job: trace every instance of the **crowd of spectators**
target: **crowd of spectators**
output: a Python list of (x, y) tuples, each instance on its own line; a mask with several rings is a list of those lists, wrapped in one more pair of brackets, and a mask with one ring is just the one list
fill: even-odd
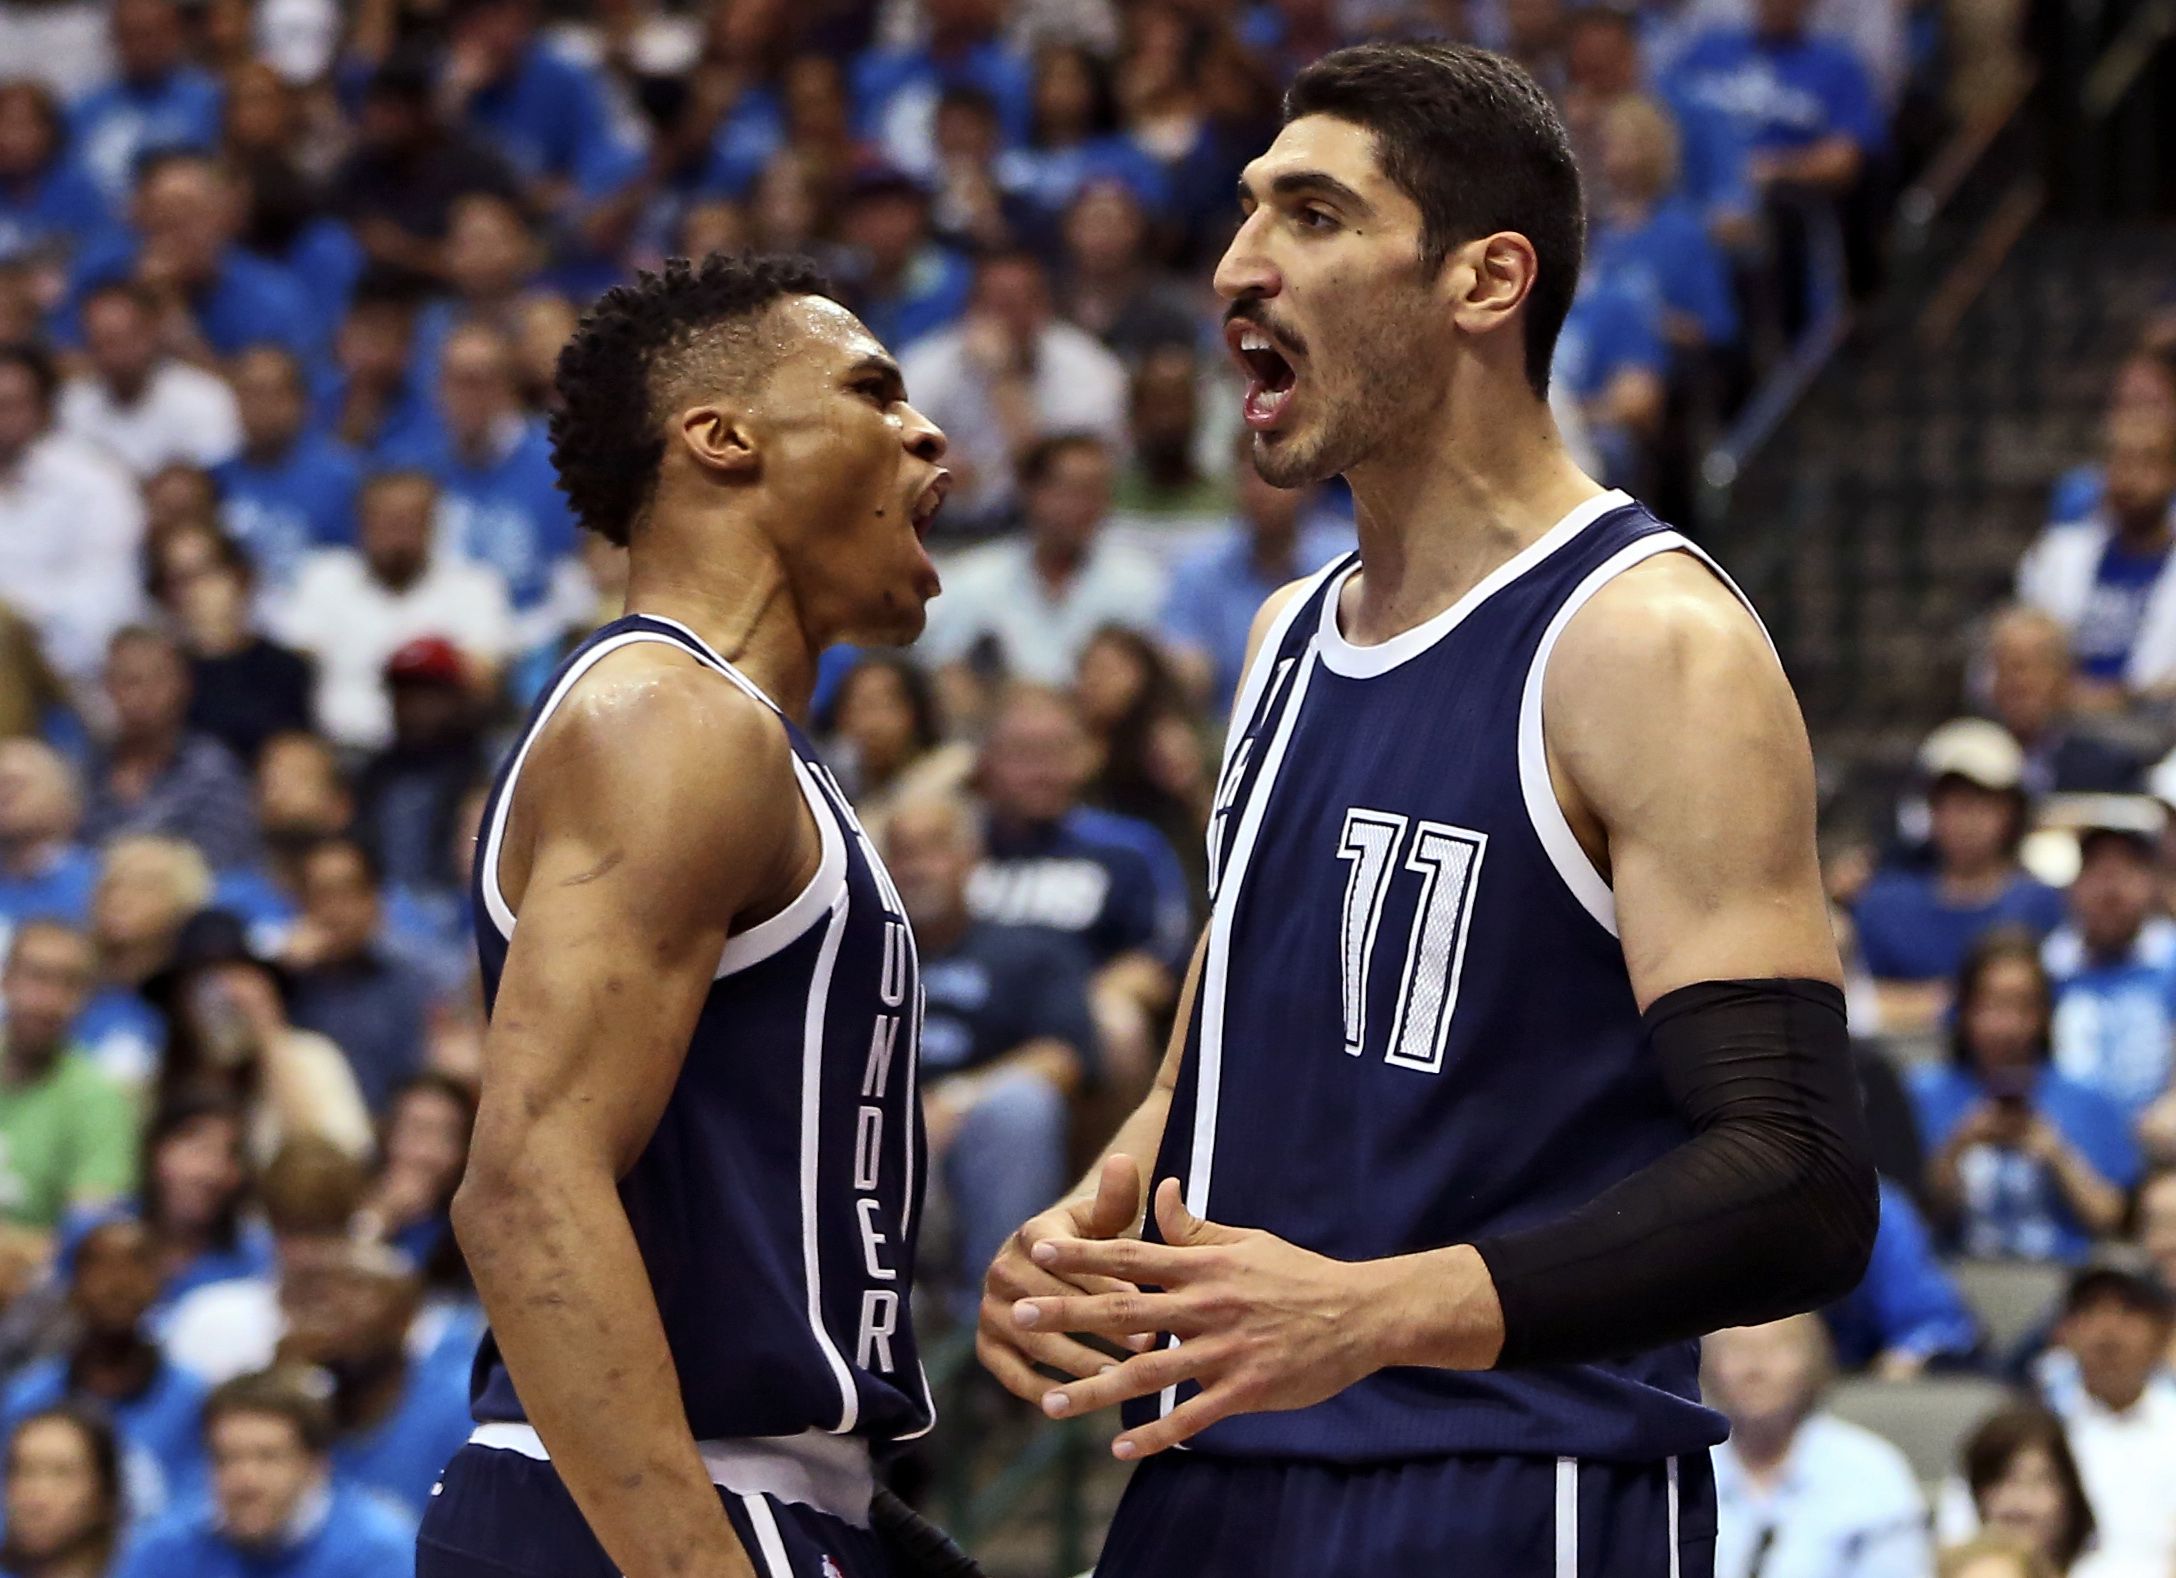
[[(936, 544), (947, 587), (915, 652), (845, 652), (825, 665), (814, 721), (889, 860), (922, 942), (933, 1210), (924, 1321), (958, 1317), (998, 1236), (1043, 1205), (1150, 1076), (1199, 909), (1216, 748), (1260, 600), (1353, 542), (1341, 489), (1271, 490), (1244, 464), (1209, 272), (1234, 221), (1237, 171), (1275, 132), (1280, 84), (1320, 52), (1360, 37), (1465, 37), (1516, 54), (1562, 105), (1591, 193), (1589, 262), (1557, 355), (1552, 403), (1595, 473), (1668, 503), (1696, 443), (1841, 293), (1866, 289), (1865, 236), (1905, 157), (1899, 117), (1991, 8), (1838, 0), (752, 0), (550, 8), (532, 0), (54, 0), (0, 8), (0, 1569), (16, 1578), (401, 1572), (403, 1536), (466, 1426), (466, 1370), (481, 1321), (445, 1222), (472, 1120), (481, 1024), (465, 899), (485, 773), (560, 653), (619, 607), (624, 558), (569, 517), (546, 439), (556, 348), (598, 289), (667, 257), (749, 245), (812, 253), (903, 362), (910, 396), (948, 432), (958, 485)], [(2148, 348), (2121, 369), (2099, 461), (2064, 477), (1958, 720), (1931, 737), (1904, 803), (1831, 829), (1826, 850), (1885, 1179), (1883, 1233), (1866, 1286), (1823, 1317), (1715, 1339), (1709, 1384), (1737, 1434), (1718, 1454), (1725, 1578), (1911, 1574), (1966, 1573), (2176, 1574), (2176, 1353), (2166, 1285), (2176, 1274), (2176, 767), (2176, 571), (2176, 371)], [(1979, 1427), (1933, 1501), (1889, 1446), (1820, 1408), (1832, 1373), (1909, 1380), (1951, 1368), (2005, 1377), (2020, 1400)], [(1958, 1257), (2049, 1263), (2068, 1278), (2031, 1341), (2000, 1351), (1951, 1276)]]

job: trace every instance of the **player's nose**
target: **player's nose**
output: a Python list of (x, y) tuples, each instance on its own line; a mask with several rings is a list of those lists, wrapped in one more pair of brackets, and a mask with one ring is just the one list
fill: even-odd
[(1213, 278), (1214, 288), (1220, 297), (1233, 301), (1272, 296), (1281, 288), (1281, 276), (1263, 251), (1261, 245), (1264, 210), (1258, 210), (1244, 221), (1218, 262)]
[(917, 458), (933, 464), (942, 458), (950, 446), (944, 431), (909, 403), (903, 409), (903, 438), (909, 452)]

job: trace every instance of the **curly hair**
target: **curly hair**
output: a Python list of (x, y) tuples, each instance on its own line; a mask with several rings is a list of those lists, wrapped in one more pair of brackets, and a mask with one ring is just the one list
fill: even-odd
[(640, 272), (634, 282), (610, 288), (585, 314), (558, 358), (554, 383), (560, 402), (549, 423), (557, 481), (582, 524), (623, 547), (633, 524), (648, 504), (664, 453), (662, 404), (700, 361), (703, 373), (742, 389), (766, 376), (786, 348), (751, 332), (770, 307), (790, 296), (815, 296), (838, 300), (837, 292), (822, 272), (805, 259), (781, 255), (713, 254), (697, 265), (676, 257), (660, 273)]

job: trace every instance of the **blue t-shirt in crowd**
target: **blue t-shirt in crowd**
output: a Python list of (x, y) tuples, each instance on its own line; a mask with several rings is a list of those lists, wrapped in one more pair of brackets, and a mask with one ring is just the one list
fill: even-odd
[(442, 1470), (472, 1433), (467, 1371), (421, 1362), (411, 1366), (407, 1384), (394, 1411), (372, 1429), (346, 1434), (336, 1443), (332, 1455), (335, 1472), (344, 1481), (363, 1490), (375, 1492), (420, 1521)]
[(478, 90), (468, 103), (467, 123), (529, 179), (550, 178), (571, 181), (580, 196), (597, 197), (631, 173), (628, 149), (616, 135), (603, 89), (594, 71), (542, 43), (532, 43), (506, 74)]
[(897, 290), (882, 293), (865, 286), (852, 293), (855, 311), (876, 338), (896, 352), (927, 335), (948, 328), (964, 314), (972, 289), (973, 269), (955, 249), (933, 243), (920, 249), (904, 268)]
[(65, 1355), (36, 1361), (18, 1373), (0, 1405), (0, 1439), (12, 1437), (15, 1426), (28, 1415), (71, 1399), (94, 1402), (107, 1414), (130, 1461), (126, 1469), (133, 1506), (140, 1513), (153, 1508), (178, 1506), (193, 1500), (208, 1485), (208, 1469), (201, 1431), (201, 1413), (209, 1389), (202, 1380), (162, 1360), (148, 1387), (137, 1398), (115, 1402), (71, 1392)]
[(73, 150), (109, 198), (118, 205), (130, 192), (137, 163), (145, 154), (180, 149), (209, 151), (220, 141), (223, 92), (216, 78), (197, 67), (184, 65), (158, 78), (136, 82), (120, 78), (89, 91), (76, 102), (70, 114)]
[(1749, 149), (1734, 119), (1665, 85), (1657, 90), (1680, 131), (1680, 190), (1704, 221), (1749, 214), (1756, 208), (1749, 170)]
[(2117, 958), (2092, 957), (2075, 928), (2065, 927), (2049, 938), (2043, 954), (2057, 995), (2052, 1033), (2054, 1066), (2067, 1077), (2106, 1096), (2134, 1120), (2170, 1086), (2176, 1046), (2176, 922), (2157, 917), (2149, 920), (2130, 949)]
[(870, 50), (855, 62), (850, 83), (858, 136), (881, 144), (892, 159), (911, 170), (927, 172), (934, 163), (933, 129), (936, 103), (942, 92), (957, 85), (979, 89), (992, 99), (1007, 145), (1025, 144), (1032, 115), (1033, 73), (1029, 61), (997, 40), (986, 40), (942, 59), (925, 46)]
[(2062, 894), (2018, 871), (2000, 895), (1989, 904), (1956, 906), (1943, 900), (1935, 872), (1891, 869), (1875, 875), (1853, 910), (1860, 946), (1869, 973), (1877, 980), (1918, 981), (1954, 978), (1971, 944), (1983, 933), (1998, 926), (2020, 925), (2044, 937), (2064, 920)]
[(309, 1578), (414, 1578), (415, 1526), (375, 1495), (336, 1481), (321, 1506), (305, 1511), (299, 1519), (303, 1526), (272, 1550), (238, 1548), (218, 1530), (216, 1510), (207, 1501), (162, 1518), (129, 1543), (115, 1568), (113, 1578)]
[(326, 546), (352, 546), (356, 539), (356, 502), (363, 475), (359, 459), (350, 449), (320, 434), (306, 432), (279, 457), (260, 461), (243, 454), (221, 464), (213, 473), (221, 494), (223, 519), (228, 531), (250, 552), (260, 585), (277, 589), (291, 583), (307, 553)]
[(1730, 117), (1746, 147), (1756, 152), (1796, 151), (1835, 135), (1847, 138), (1862, 150), (1877, 150), (1885, 141), (1881, 113), (1869, 74), (1846, 43), (1815, 33), (1789, 39), (1744, 28), (1722, 28), (1695, 38), (1668, 78), (1671, 92)]
[(96, 991), (77, 1020), (72, 1033), (73, 1039), (105, 1074), (125, 1084), (141, 1084), (157, 1072), (165, 1043), (167, 1026), (157, 1011), (137, 993), (124, 987), (110, 986)]
[(1897, 1351), (1928, 1359), (1936, 1357), (1961, 1358), (1970, 1355), (1979, 1341), (1977, 1324), (1937, 1257), (1926, 1225), (1908, 1195), (1885, 1176), (1879, 1181), (1880, 1221), (1867, 1272), (1858, 1287), (1822, 1312), (1834, 1340), (1838, 1360), (1846, 1369), (1862, 1368), (1884, 1352)]
[[(259, 342), (277, 344), (307, 361), (320, 350), (324, 332), (308, 292), (286, 269), (237, 247), (229, 247), (209, 285), (189, 298), (190, 313), (213, 351), (225, 358)], [(136, 269), (138, 243), (132, 235), (127, 235), (88, 251), (75, 274), (70, 301), (54, 319), (55, 338), (68, 345), (80, 343), (80, 306), (85, 296), (100, 284), (132, 277)]]
[(106, 196), (90, 173), (73, 159), (63, 156), (50, 163), (42, 172), (19, 184), (0, 182), (0, 260), (13, 259), (35, 251), (71, 251), (111, 228), (113, 218)]
[(1160, 633), (1172, 644), (1209, 655), (1214, 666), (1210, 700), (1215, 716), (1224, 717), (1236, 695), (1252, 623), (1265, 600), (1282, 585), (1317, 570), (1353, 547), (1354, 533), (1348, 522), (1315, 519), (1302, 525), (1292, 561), (1266, 574), (1259, 568), (1249, 532), (1243, 524), (1232, 525), (1219, 538), (1181, 560), (1175, 568), (1160, 621)]
[[(2090, 1251), (2092, 1238), (2066, 1204), (2053, 1171), (2044, 1163), (2017, 1150), (1980, 1144), (1969, 1149), (1958, 1163), (1964, 1198), (1957, 1248), (1971, 1256), (2076, 1261)], [(2049, 1123), (2103, 1178), (2126, 1192), (2137, 1182), (2141, 1162), (2124, 1112), (2104, 1096), (2050, 1069), (2037, 1070), (2026, 1100), (2031, 1111)], [(1941, 1148), (1964, 1117), (1992, 1097), (1977, 1073), (1944, 1061), (1916, 1066), (1906, 1075), (1923, 1141), (1929, 1153)]]
[(1592, 280), (1578, 292), (1569, 310), (1554, 352), (1553, 372), (1582, 402), (1599, 398), (1620, 373), (1633, 369), (1664, 376), (1668, 358), (1660, 336), (1659, 315), (1651, 305), (1632, 293)]
[(1649, 305), (1658, 322), (1660, 309), (1687, 315), (1697, 321), (1709, 345), (1728, 346), (1738, 335), (1738, 315), (1734, 291), (1723, 256), (1710, 238), (1696, 206), (1683, 196), (1663, 200), (1639, 225), (1598, 225), (1590, 246), (1589, 263), (1598, 289), (1619, 291)]
[(0, 932), (6, 932), (21, 921), (37, 918), (53, 918), (78, 926), (86, 925), (98, 873), (98, 858), (91, 850), (79, 845), (65, 845), (53, 852), (34, 872), (20, 876), (0, 871)]
[(339, 219), (324, 217), (305, 224), (283, 251), (263, 254), (302, 284), (317, 320), (320, 344), (331, 345), (334, 331), (347, 314), (355, 286), (367, 266), (369, 258), (351, 229)]
[(980, 1067), (1037, 1038), (1053, 1038), (1074, 1048), (1086, 1071), (1097, 1062), (1097, 1039), (1088, 1001), (1090, 963), (1077, 940), (1042, 928), (975, 921), (949, 951), (923, 953), (920, 970), (927, 999), (919, 1054), (925, 1079)]
[(2060, 523), (2084, 520), (2098, 512), (2105, 498), (2105, 475), (2098, 463), (2083, 463), (2061, 474), (2051, 487), (2047, 515), (2049, 522)]
[(1091, 182), (1114, 181), (1126, 187), (1152, 217), (1170, 211), (1171, 181), (1163, 166), (1129, 135), (1114, 132), (1064, 147), (1020, 147), (999, 155), (992, 172), (1002, 190), (1023, 200), (1047, 222), (1055, 223), (1076, 195)]
[(524, 421), (478, 461), (456, 452), (451, 435), (440, 428), (426, 441), (394, 458), (394, 464), (422, 469), (440, 484), (440, 544), (501, 573), (517, 612), (545, 602), (559, 566), (577, 551), (577, 529), (565, 496), (557, 489), (547, 433), (542, 422)]
[[(402, 386), (388, 402), (378, 431), (363, 440), (358, 455), (366, 474), (408, 463), (403, 459), (430, 445), (439, 433), (439, 418), (427, 390), (414, 376), (412, 367)], [(348, 389), (347, 379), (336, 364), (324, 363), (313, 369), (311, 380), (311, 424), (325, 433), (331, 443)]]
[(1179, 861), (1160, 832), (1144, 822), (1094, 808), (1076, 808), (1054, 823), (1026, 828), (992, 827), (985, 860), (969, 880), (969, 906), (978, 918), (1013, 925), (1041, 926), (1079, 939), (1096, 968), (1131, 951), (1144, 951), (1174, 967), (1182, 965), (1191, 942), (1187, 885)]
[(787, 140), (783, 104), (776, 90), (766, 84), (749, 84), (721, 118), (692, 189), (699, 196), (723, 195), (737, 199), (746, 196)]
[(2082, 674), (2094, 680), (2116, 682), (2125, 677), (2153, 590), (2167, 568), (2171, 550), (2168, 546), (2142, 553), (2131, 550), (2111, 535), (2096, 566), (2092, 588), (2072, 636), (2072, 650)]

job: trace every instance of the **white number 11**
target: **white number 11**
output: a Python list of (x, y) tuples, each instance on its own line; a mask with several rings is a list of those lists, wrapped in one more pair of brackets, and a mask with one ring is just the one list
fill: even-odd
[[(1385, 1061), (1429, 1073), (1440, 1071), (1456, 999), (1467, 928), (1487, 835), (1424, 819), (1416, 825), (1404, 868), (1421, 876), (1422, 886), (1407, 944)], [(1384, 902), (1410, 822), (1404, 815), (1358, 807), (1348, 810), (1336, 855), (1350, 866), (1344, 889), (1341, 930), (1345, 1052), (1358, 1057), (1366, 1047), (1369, 979)]]

